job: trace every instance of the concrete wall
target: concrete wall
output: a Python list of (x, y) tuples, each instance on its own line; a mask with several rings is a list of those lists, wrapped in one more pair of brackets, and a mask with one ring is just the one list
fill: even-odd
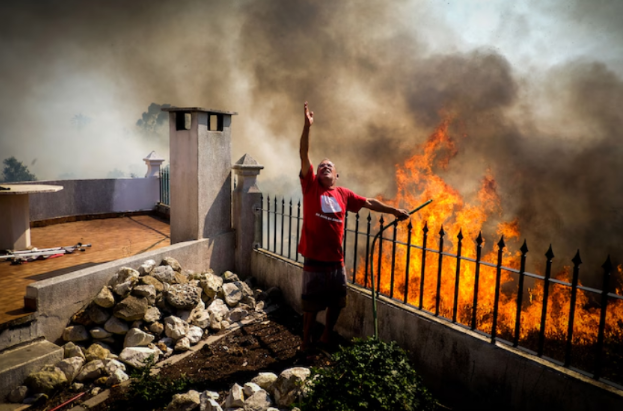
[(169, 256), (177, 259), (184, 269), (197, 271), (212, 268), (217, 274), (234, 267), (234, 233), (231, 232), (212, 238), (180, 243), (167, 247), (73, 272), (65, 275), (36, 282), (27, 286), (26, 296), (27, 304), (37, 308), (35, 321), (13, 329), (4, 329), (0, 335), (0, 350), (14, 345), (27, 338), (28, 340), (42, 336), (52, 342), (58, 342), (72, 315), (89, 303), (120, 267), (138, 268), (146, 259), (154, 259), (158, 264), (163, 257)]
[[(572, 371), (551, 364), (538, 358), (502, 344), (491, 344), (482, 335), (382, 297), (378, 302), (379, 336), (384, 341), (394, 341), (407, 350), (428, 387), (445, 403), (460, 409), (467, 409), (469, 404), (478, 409), (533, 410), (538, 409), (563, 410), (623, 410), (623, 391), (592, 380)], [(300, 311), (300, 290), (302, 278), (302, 266), (257, 249), (252, 256), (253, 274), (264, 287), (280, 286), (288, 304)], [(373, 335), (372, 305), (369, 291), (357, 286), (349, 286), (348, 305), (342, 314), (336, 328), (341, 335), (349, 338)]]
[(159, 178), (121, 178), (117, 179), (60, 180), (56, 181), (42, 181), (23, 183), (19, 184), (47, 184), (64, 186), (63, 190), (53, 193), (43, 193), (29, 195), (30, 221), (36, 221), (60, 217), (145, 210), (151, 210), (159, 200)]

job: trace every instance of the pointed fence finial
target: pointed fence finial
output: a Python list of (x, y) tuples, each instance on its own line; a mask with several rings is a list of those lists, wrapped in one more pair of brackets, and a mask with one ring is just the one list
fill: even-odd
[(583, 263), (582, 262), (580, 255), (580, 253), (579, 248), (576, 253), (576, 254), (572, 260), (572, 261), (576, 267)]
[(505, 247), (504, 237), (502, 234), (502, 236), (497, 245), (498, 245), (499, 248), (502, 249)]
[(423, 232), (426, 233), (429, 231), (427, 224), (427, 222), (425, 222), (425, 224), (423, 228)]
[(549, 248), (545, 255), (548, 260), (552, 260), (555, 256), (553, 252), (551, 244), (550, 244)]
[(477, 246), (481, 246), (484, 240), (483, 240), (481, 232), (479, 232), (479, 234), (477, 238), (476, 239), (476, 243), (479, 245)]
[(523, 245), (521, 246), (520, 250), (525, 256), (529, 250), (527, 246), (527, 241), (524, 239)]
[(440, 230), (439, 233), (440, 237), (441, 237), (445, 236), (445, 232), (443, 228), (443, 225), (442, 225)]
[(462, 233), (462, 229), (461, 228), (457, 236), (458, 240), (460, 241), (464, 238)]
[(611, 262), (611, 260), (610, 255), (608, 255), (606, 260), (602, 266), (603, 270), (609, 272), (612, 270), (613, 266)]

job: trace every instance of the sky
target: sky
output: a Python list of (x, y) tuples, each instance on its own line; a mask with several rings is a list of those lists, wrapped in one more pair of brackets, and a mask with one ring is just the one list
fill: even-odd
[(288, 196), (298, 196), (298, 144), (302, 123), (302, 102), (308, 100), (316, 116), (311, 145), (312, 162), (329, 156), (339, 167), (342, 183), (363, 195), (390, 198), (396, 194), (395, 171), (434, 130), (445, 112), (454, 115), (453, 135), (469, 137), (457, 140), (458, 154), (443, 176), (469, 198), (488, 169), (495, 174), (507, 215), (518, 216), (530, 235), (541, 243), (567, 241), (568, 237), (615, 254), (623, 250), (623, 239), (617, 234), (623, 226), (623, 150), (620, 143), (623, 99), (623, 2), (616, 0), (486, 0), (314, 1), (310, 0), (164, 1), (5, 1), (0, 4), (0, 91), (0, 160), (15, 155), (41, 180), (143, 176), (147, 169), (142, 160), (151, 150), (168, 157), (168, 130), (165, 123), (144, 128), (136, 125), (150, 105), (200, 106), (239, 112), (233, 121), (233, 162), (247, 153), (266, 166), (259, 179), (262, 190)]

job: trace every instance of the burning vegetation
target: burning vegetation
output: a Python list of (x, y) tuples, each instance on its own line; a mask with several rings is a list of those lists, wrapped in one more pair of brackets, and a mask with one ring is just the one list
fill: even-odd
[[(438, 127), (404, 164), (396, 166), (397, 195), (392, 204), (411, 210), (430, 198), (435, 200), (407, 225), (403, 224), (395, 231), (397, 244), (393, 248), (391, 235), (385, 233), (380, 259), (374, 250), (375, 281), (381, 293), (483, 332), (561, 360), (565, 344), (574, 346), (574, 353), (581, 353), (583, 346), (590, 355), (578, 354), (578, 361), (595, 361), (591, 349), (596, 345), (617, 346), (620, 357), (623, 343), (623, 299), (608, 297), (603, 336), (599, 336), (603, 302), (602, 285), (598, 280), (592, 293), (588, 287), (578, 288), (575, 293), (569, 283), (582, 284), (578, 276), (581, 262), (579, 251), (569, 265), (552, 269), (553, 252), (550, 246), (545, 259), (537, 257), (531, 266), (536, 274), (526, 273), (527, 243), (518, 248), (521, 233), (518, 218), (504, 219), (495, 176), (487, 169), (473, 200), (469, 201), (440, 176), (458, 152), (449, 131), (453, 116), (445, 115)], [(603, 269), (612, 273), (607, 290), (620, 296), (623, 266), (610, 267), (605, 264)], [(369, 277), (365, 274), (367, 264), (360, 260), (357, 264), (355, 278), (357, 283), (369, 285)], [(484, 239), (496, 237), (497, 244), (490, 244)], [(543, 277), (550, 277), (546, 290)], [(569, 366), (569, 353), (563, 361)], [(518, 300), (521, 309), (518, 316)]]

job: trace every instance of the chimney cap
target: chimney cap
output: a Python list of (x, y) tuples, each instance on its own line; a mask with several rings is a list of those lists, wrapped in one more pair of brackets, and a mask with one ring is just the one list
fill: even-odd
[(161, 108), (162, 111), (171, 112), (203, 112), (215, 114), (237, 115), (238, 113), (236, 112), (220, 110), (203, 108), (199, 107), (177, 107), (173, 106), (171, 107), (167, 107)]

